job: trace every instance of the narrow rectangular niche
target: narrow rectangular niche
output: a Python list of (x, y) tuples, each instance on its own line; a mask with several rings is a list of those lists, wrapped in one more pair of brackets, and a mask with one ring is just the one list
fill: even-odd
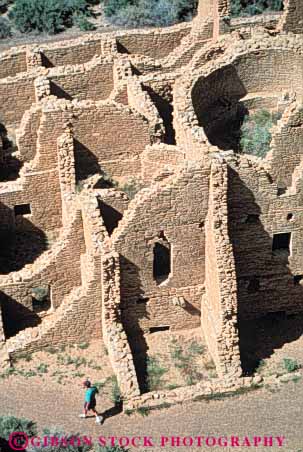
[(151, 327), (149, 330), (149, 331), (151, 334), (159, 332), (168, 331), (170, 330), (170, 326), (159, 326), (157, 327)]
[(272, 250), (273, 254), (279, 256), (283, 257), (287, 257), (290, 255), (291, 251), (290, 246), (291, 248), (291, 233), (277, 233), (279, 234), (274, 234), (273, 239)]
[(14, 212), (15, 216), (20, 216), (31, 215), (31, 205), (29, 204), (21, 204), (19, 205), (15, 205), (14, 208)]

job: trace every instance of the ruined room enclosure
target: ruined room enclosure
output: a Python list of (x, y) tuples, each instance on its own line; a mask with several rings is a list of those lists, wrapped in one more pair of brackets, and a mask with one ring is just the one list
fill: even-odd
[[(265, 110), (271, 114), (274, 125), (282, 117), (285, 110), (295, 97), (302, 97), (302, 88), (300, 84), (298, 74), (302, 73), (302, 60), (300, 55), (278, 49), (266, 50), (261, 49), (234, 58), (232, 63), (225, 65), (223, 60), (221, 67), (197, 79), (192, 89), (192, 99), (193, 107), (198, 119), (199, 125), (204, 131), (211, 145), (215, 146), (224, 151), (231, 150), (241, 153), (241, 128), (246, 118)], [(287, 76), (285, 72), (285, 68), (290, 66), (293, 68)]]
[[(0, 116), (11, 138), (16, 130), (16, 149), (11, 156), (23, 162), (17, 172), (0, 182), (0, 229), (5, 246), (0, 249), (0, 339), (0, 358), (6, 364), (20, 354), (69, 343), (80, 343), (94, 338), (102, 342), (124, 398), (132, 400), (147, 392), (201, 387), (226, 376), (238, 382), (243, 372), (252, 374), (261, 359), (270, 357), (276, 345), (275, 316), (290, 316), (302, 312), (301, 278), (303, 271), (301, 247), (302, 181), (302, 119), (298, 102), (302, 95), (302, 60), (300, 36), (267, 32), (266, 23), (261, 31), (244, 22), (241, 33), (223, 26), (227, 6), (219, 1), (213, 4), (218, 14), (204, 20), (199, 13), (193, 24), (185, 24), (165, 30), (141, 30), (89, 36), (80, 40), (11, 50), (0, 59), (0, 94), (5, 100), (0, 107)], [(273, 136), (270, 154), (266, 162), (239, 154), (240, 129), (246, 116), (263, 109), (281, 117)], [(269, 334), (263, 351), (248, 348), (248, 342), (259, 334), (259, 325)], [(9, 144), (4, 142), (0, 163), (2, 173), (9, 175)], [(279, 346), (297, 339), (300, 334), (296, 328), (296, 334), (281, 338)], [(262, 322), (265, 315), (275, 319)], [(276, 17), (274, 27), (280, 26)]]

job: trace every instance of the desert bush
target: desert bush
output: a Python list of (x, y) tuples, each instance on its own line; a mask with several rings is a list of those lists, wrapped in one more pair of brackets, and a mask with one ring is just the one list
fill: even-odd
[(281, 11), (283, 8), (283, 0), (231, 0), (231, 14), (233, 17), (246, 16), (251, 16), (264, 13), (264, 12), (275, 11)]
[(0, 416), (0, 438), (8, 440), (11, 433), (14, 432), (22, 432), (26, 433), (30, 437), (37, 435), (37, 428), (34, 422), (27, 419), (21, 418), (17, 418), (13, 416)]
[(300, 369), (300, 365), (296, 362), (298, 361), (289, 358), (285, 358), (283, 361), (284, 366), (285, 370), (289, 373), (294, 372)]
[(116, 407), (117, 406), (121, 405), (122, 401), (122, 397), (118, 383), (118, 382), (115, 376), (110, 380), (112, 380), (111, 399), (112, 403), (114, 403)]
[(2, 17), (0, 17), (0, 39), (4, 39), (10, 37), (12, 32), (10, 23), (6, 18)]
[(163, 375), (167, 372), (167, 369), (162, 366), (159, 361), (156, 357), (149, 357), (147, 360), (147, 381), (148, 389), (149, 391), (153, 391), (159, 389), (161, 389), (162, 385), (162, 379)]
[(61, 31), (66, 27), (71, 26), (75, 17), (83, 15), (88, 16), (92, 13), (90, 13), (89, 5), (86, 0), (16, 0), (9, 14), (10, 19), (13, 21), (17, 29), (23, 33), (25, 33), (33, 31), (44, 32), (51, 34), (57, 33)]
[(91, 31), (95, 29), (95, 27), (93, 23), (89, 21), (86, 15), (82, 13), (73, 15), (73, 23), (82, 31)]
[(118, 446), (106, 446), (102, 447), (99, 443), (96, 448), (96, 452), (128, 452), (131, 450)]
[(273, 114), (266, 110), (260, 110), (253, 114), (245, 117), (241, 128), (240, 151), (249, 154), (264, 158), (269, 150), (272, 137), (271, 129), (277, 122), (280, 116), (275, 114)]
[(111, 22), (119, 25), (132, 26), (167, 26), (173, 24), (190, 17), (194, 14), (197, 4), (197, 0), (112, 0), (108, 0), (105, 6), (105, 14)]

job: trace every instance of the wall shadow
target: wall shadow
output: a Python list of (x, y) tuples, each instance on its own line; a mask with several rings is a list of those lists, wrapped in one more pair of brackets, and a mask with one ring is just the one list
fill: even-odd
[(172, 94), (170, 100), (165, 99), (164, 97), (157, 93), (149, 86), (144, 86), (144, 90), (148, 93), (152, 101), (158, 110), (159, 114), (163, 121), (165, 128), (165, 135), (163, 141), (164, 143), (172, 145), (176, 145), (176, 135), (175, 130), (173, 126), (173, 101)]
[(144, 332), (140, 325), (140, 319), (148, 318), (146, 306), (148, 300), (144, 295), (139, 269), (135, 264), (124, 257), (120, 255), (121, 281), (121, 312), (122, 322), (127, 335), (133, 358), (141, 394), (149, 391), (147, 381), (147, 370), (148, 346), (144, 336)]
[(38, 326), (41, 322), (40, 317), (30, 309), (17, 301), (11, 297), (0, 291), (0, 302), (2, 314), (3, 323), (5, 338), (8, 339), (16, 335), (21, 331), (27, 328), (32, 328)]
[(90, 149), (89, 150), (86, 146), (76, 139), (74, 139), (75, 166), (76, 172), (76, 181), (84, 180), (92, 175), (98, 174), (102, 175), (102, 171), (97, 158)]
[[(9, 137), (8, 132), (5, 126), (0, 123), (0, 176), (0, 182), (6, 182), (16, 180), (18, 179), (20, 171), (24, 163), (19, 160), (19, 159), (15, 157), (14, 153), (18, 151), (18, 149), (12, 138)], [(3, 146), (3, 151), (1, 148)]]
[(53, 95), (60, 99), (65, 99), (71, 101), (73, 100), (73, 97), (69, 94), (61, 87), (51, 80), (50, 83), (50, 89), (51, 95)]
[(48, 239), (44, 232), (33, 224), (27, 216), (15, 216), (14, 211), (6, 206), (2, 203), (0, 203), (0, 274), (7, 274), (21, 270), (26, 264), (31, 264), (44, 252), (48, 249)]
[(117, 227), (120, 221), (122, 220), (123, 216), (120, 212), (113, 207), (106, 203), (100, 199), (98, 199), (98, 206), (106, 228), (110, 236)]
[[(228, 206), (229, 210), (229, 232), (233, 247), (236, 268), (238, 289), (238, 320), (241, 361), (244, 374), (251, 375), (262, 360), (271, 356), (275, 350), (281, 348), (285, 344), (297, 340), (303, 333), (302, 315), (293, 317), (292, 313), (303, 311), (303, 287), (300, 283), (302, 276), (293, 274), (288, 266), (288, 256), (286, 252), (273, 252), (273, 240), (271, 236), (265, 229), (260, 219), (261, 209), (257, 202), (253, 193), (234, 169), (229, 168)], [(281, 233), (285, 228), (286, 232), (293, 231), (292, 227), (281, 226)], [(285, 205), (285, 219), (289, 212)]]
[(217, 146), (223, 150), (239, 150), (240, 131), (244, 118), (248, 113), (247, 107), (240, 100), (248, 93), (238, 74), (236, 68), (232, 65), (228, 65), (211, 73), (208, 77), (199, 79), (192, 90), (192, 98), (193, 106), (199, 122), (199, 126), (203, 128), (207, 137), (211, 144)]

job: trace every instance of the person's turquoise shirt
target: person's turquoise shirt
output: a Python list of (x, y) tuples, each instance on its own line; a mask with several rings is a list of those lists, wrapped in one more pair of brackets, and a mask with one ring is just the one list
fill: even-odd
[(90, 387), (92, 388), (88, 388), (85, 393), (85, 401), (86, 403), (90, 403), (95, 400), (95, 396), (97, 392), (97, 391), (96, 387)]

